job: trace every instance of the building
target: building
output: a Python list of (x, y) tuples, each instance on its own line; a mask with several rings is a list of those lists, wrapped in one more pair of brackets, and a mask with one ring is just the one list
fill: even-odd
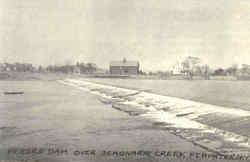
[(139, 62), (135, 61), (127, 61), (125, 58), (121, 61), (111, 61), (110, 64), (110, 73), (116, 75), (137, 75), (139, 72)]
[(182, 75), (183, 74), (183, 70), (184, 68), (182, 64), (178, 62), (179, 63), (177, 63), (172, 67), (171, 71), (173, 75)]
[(201, 67), (202, 66), (200, 58), (196, 57), (189, 56), (187, 57), (183, 60), (178, 62), (172, 67), (171, 71), (173, 75), (187, 75), (187, 72), (193, 71), (191, 72), (196, 73), (199, 71), (199, 67)]

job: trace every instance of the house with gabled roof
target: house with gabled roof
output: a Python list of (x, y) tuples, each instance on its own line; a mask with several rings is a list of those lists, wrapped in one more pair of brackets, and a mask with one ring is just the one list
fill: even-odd
[(110, 69), (110, 74), (119, 75), (137, 75), (139, 72), (139, 62), (137, 61), (129, 61), (124, 58), (122, 61), (111, 61), (110, 64), (109, 71)]

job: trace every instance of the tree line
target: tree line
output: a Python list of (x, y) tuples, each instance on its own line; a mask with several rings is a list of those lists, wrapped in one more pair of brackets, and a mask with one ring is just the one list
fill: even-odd
[(78, 62), (74, 65), (60, 65), (62, 66), (56, 65), (50, 65), (44, 68), (45, 67), (39, 66), (38, 71), (41, 72), (45, 72), (43, 71), (50, 72), (54, 72), (69, 73), (73, 73), (86, 74), (93, 73), (97, 71), (97, 65), (93, 63), (80, 63)]
[(36, 68), (32, 64), (28, 63), (1, 63), (0, 66), (0, 71), (3, 72), (13, 71), (18, 72), (50, 72), (54, 73), (58, 72), (63, 73), (80, 73), (84, 74), (93, 73), (97, 71), (98, 67), (93, 63), (80, 63), (78, 62), (74, 65), (67, 64), (61, 65), (53, 65), (43, 66), (41, 65)]

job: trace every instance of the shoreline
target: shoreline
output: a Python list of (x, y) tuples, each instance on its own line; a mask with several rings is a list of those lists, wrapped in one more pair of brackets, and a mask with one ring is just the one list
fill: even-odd
[(10, 81), (15, 80), (13, 81), (24, 80), (48, 80), (48, 81), (68, 78), (72, 78), (79, 77), (83, 78), (110, 79), (123, 79), (144, 80), (170, 80), (197, 81), (245, 81), (250, 81), (250, 77), (245, 79), (238, 79), (241, 77), (231, 76), (211, 76), (209, 80), (207, 80), (200, 76), (194, 76), (192, 80), (189, 79), (184, 76), (170, 76), (166, 77), (156, 76), (147, 76), (141, 75), (135, 76), (137, 75), (131, 76), (110, 75), (104, 74), (105, 75), (91, 74), (76, 74), (72, 73), (68, 74), (64, 73), (54, 73), (44, 72), (40, 73), (36, 72), (0, 72), (0, 81), (4, 80), (6, 81)]

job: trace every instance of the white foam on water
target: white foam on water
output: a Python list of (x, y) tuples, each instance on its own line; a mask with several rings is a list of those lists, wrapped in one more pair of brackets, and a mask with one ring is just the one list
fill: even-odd
[(172, 125), (170, 126), (172, 127), (186, 129), (204, 129), (205, 127), (206, 126), (202, 124), (195, 121), (190, 120), (186, 118), (181, 117), (181, 118), (175, 116), (177, 115), (170, 113), (162, 111), (156, 111), (154, 112), (149, 112), (145, 114), (141, 115), (142, 116), (152, 119), (157, 122), (164, 122)]
[[(198, 130), (202, 133), (206, 133), (215, 134), (220, 136), (224, 138), (224, 140), (229, 141), (236, 143), (241, 146), (250, 147), (248, 143), (248, 138), (234, 133), (218, 129), (198, 122), (194, 120), (200, 116), (212, 113), (221, 113), (227, 116), (238, 117), (243, 117), (250, 116), (250, 112), (243, 110), (212, 105), (183, 99), (155, 94), (147, 92), (143, 92), (129, 97), (133, 101), (123, 101), (122, 104), (134, 106), (138, 108), (149, 110), (139, 116), (147, 118), (156, 122), (164, 122), (168, 124), (166, 127), (172, 127), (182, 129), (194, 129)], [(131, 94), (138, 92), (138, 91), (107, 85), (98, 84), (82, 80), (70, 79), (64, 80), (59, 82), (82, 90), (87, 91), (91, 93), (108, 99), (112, 99), (112, 93), (124, 95)], [(177, 116), (181, 114), (185, 114), (180, 117)], [(150, 106), (145, 106), (146, 103)]]
[(181, 99), (174, 97), (164, 96), (150, 93), (146, 92), (142, 92), (142, 93), (138, 95), (141, 99), (142, 101), (142, 99), (154, 102), (160, 102), (158, 101), (164, 102), (166, 106), (170, 106), (170, 109), (174, 109), (176, 111), (180, 111), (180, 112), (184, 110), (189, 109), (189, 111), (193, 111), (193, 112), (201, 114), (214, 113), (223, 113), (230, 114), (234, 116), (236, 115), (239, 116), (250, 116), (250, 112), (248, 111), (238, 109), (230, 108), (226, 108), (219, 106), (201, 103), (183, 99)]

